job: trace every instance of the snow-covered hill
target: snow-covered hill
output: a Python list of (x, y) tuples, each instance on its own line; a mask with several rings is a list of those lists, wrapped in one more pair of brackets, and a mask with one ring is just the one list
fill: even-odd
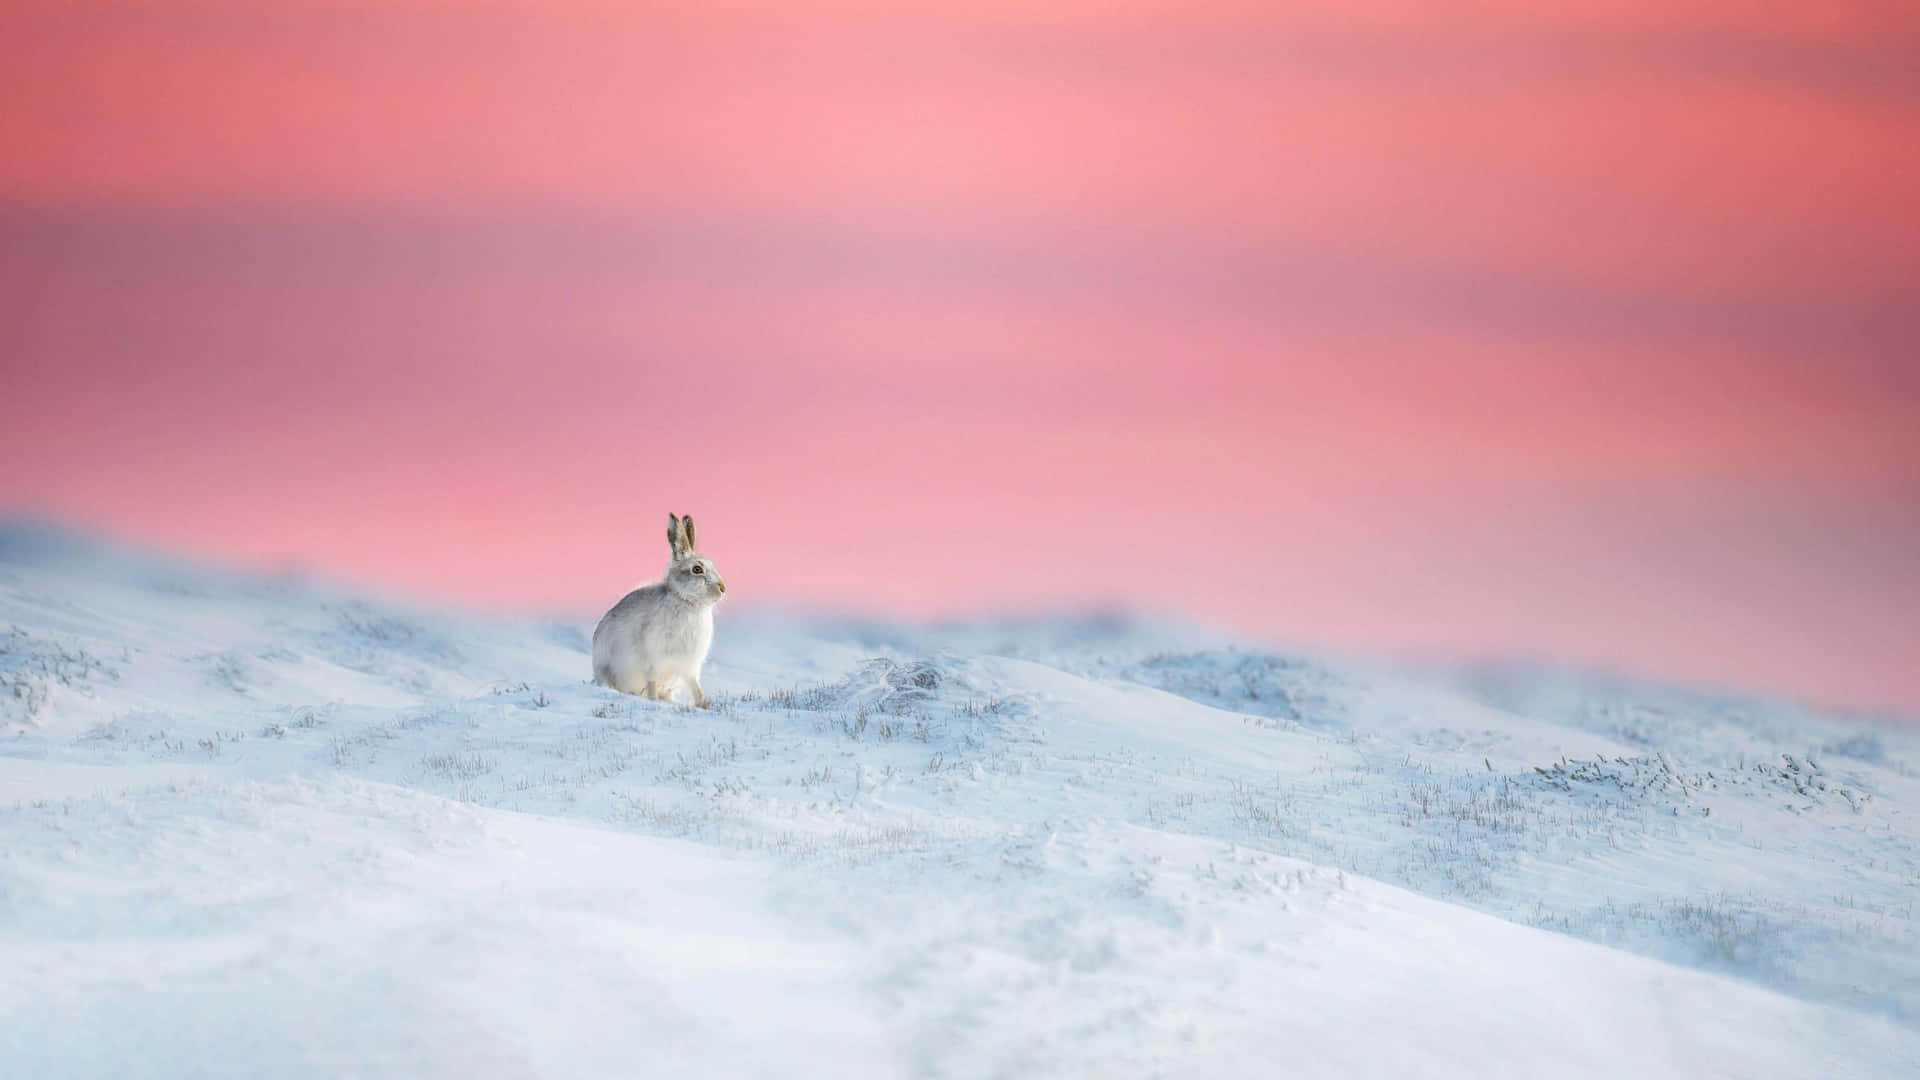
[(199, 569), (44, 526), (0, 526), (0, 1076), (64, 1076), (1894, 1076), (1920, 1070), (1919, 740), (1913, 731), (1785, 705), (1514, 666), (1422, 674), (1264, 650), (1198, 629), (1112, 616), (918, 627), (721, 613), (705, 712), (645, 702), (587, 685), (590, 621), (518, 621), (426, 612), (312, 583)]

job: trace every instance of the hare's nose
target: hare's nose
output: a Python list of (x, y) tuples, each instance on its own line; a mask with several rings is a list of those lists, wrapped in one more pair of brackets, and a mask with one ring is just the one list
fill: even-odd
[(727, 591), (727, 587), (724, 581), (716, 581), (716, 585), (719, 592), (723, 594)]

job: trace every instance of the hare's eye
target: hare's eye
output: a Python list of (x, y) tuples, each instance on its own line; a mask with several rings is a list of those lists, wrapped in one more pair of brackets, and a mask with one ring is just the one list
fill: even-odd
[(697, 564), (691, 568), (691, 572), (696, 575), (704, 575), (704, 566)]

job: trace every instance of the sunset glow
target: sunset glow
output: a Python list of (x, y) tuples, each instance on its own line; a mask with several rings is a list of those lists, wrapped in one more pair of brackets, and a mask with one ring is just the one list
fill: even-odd
[(703, 16), (598, 3), (24, 2), (0, 10), (1, 509), (50, 515), (206, 557), (301, 566), (488, 608), (592, 613), (663, 562), (666, 512), (691, 512), (739, 601), (915, 616), (1098, 604), (1171, 611), (1295, 642), (1371, 650), (1544, 656), (1849, 705), (1920, 710), (1920, 15), (1884, 4), (1571, 3), (1549, 16), (1521, 3), (1090, 4), (729, 4)]

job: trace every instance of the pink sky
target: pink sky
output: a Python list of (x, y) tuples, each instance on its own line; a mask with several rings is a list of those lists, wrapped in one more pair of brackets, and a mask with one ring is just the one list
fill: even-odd
[(740, 598), (913, 615), (1105, 602), (1176, 611), (1293, 641), (1375, 649), (1543, 655), (1862, 706), (1920, 707), (1920, 17), (1891, 4), (1574, 3), (1547, 19), (1523, 3), (1053, 4), (1040, 16), (1012, 3), (730, 5), (710, 16), (597, 4), (134, 2), (71, 6), (30, 0), (0, 10), (0, 324), (5, 324), (0, 508), (42, 512), (206, 555), (326, 571), (491, 608), (596, 610), (660, 563), (666, 510), (690, 511)]

